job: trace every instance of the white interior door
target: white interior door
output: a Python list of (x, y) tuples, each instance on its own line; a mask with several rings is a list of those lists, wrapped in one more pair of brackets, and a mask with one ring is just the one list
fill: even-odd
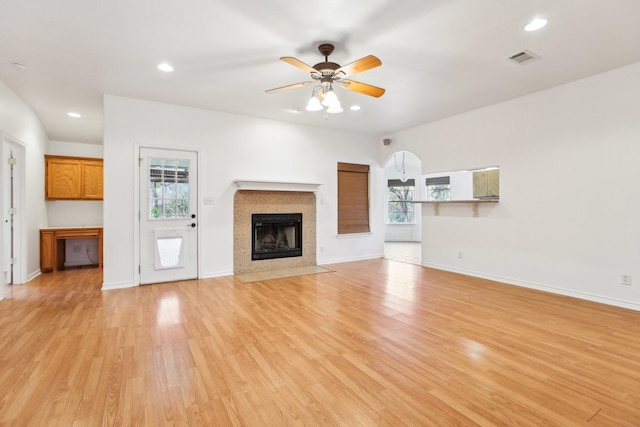
[(22, 217), (24, 213), (22, 195), (23, 195), (22, 186), (24, 171), (23, 163), (24, 159), (24, 146), (16, 140), (0, 133), (2, 144), (2, 165), (0, 169), (2, 173), (2, 196), (3, 200), (2, 207), (3, 236), (2, 265), (5, 276), (5, 283), (12, 284), (19, 284), (24, 283), (24, 265), (26, 260), (22, 251), (22, 243), (23, 239), (22, 230)]
[(198, 238), (197, 225), (198, 221), (197, 202), (197, 152), (160, 149), (140, 148), (140, 204), (140, 284), (156, 283), (197, 278), (198, 256)]

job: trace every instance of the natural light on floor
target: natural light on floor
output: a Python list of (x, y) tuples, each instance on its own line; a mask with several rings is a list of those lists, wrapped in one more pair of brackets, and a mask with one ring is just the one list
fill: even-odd
[(385, 258), (396, 261), (420, 265), (421, 263), (421, 242), (385, 242), (384, 252), (385, 254)]

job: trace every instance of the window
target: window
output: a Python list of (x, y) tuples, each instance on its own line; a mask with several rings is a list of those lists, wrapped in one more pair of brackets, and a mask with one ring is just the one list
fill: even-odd
[(405, 223), (414, 223), (414, 204), (411, 202), (414, 200), (415, 180), (413, 179), (409, 179), (404, 182), (398, 179), (388, 180), (388, 189), (387, 193), (388, 203), (388, 222), (392, 224)]
[(426, 183), (426, 192), (428, 201), (443, 201), (450, 200), (450, 176), (441, 176), (443, 177), (426, 178), (425, 185)]
[(338, 163), (338, 234), (345, 234), (370, 232), (369, 219), (369, 166), (356, 164), (342, 163)]

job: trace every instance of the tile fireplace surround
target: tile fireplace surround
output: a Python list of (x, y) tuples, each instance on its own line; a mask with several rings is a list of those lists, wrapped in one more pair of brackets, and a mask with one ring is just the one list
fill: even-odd
[[(271, 191), (239, 190), (235, 192), (234, 205), (234, 274), (254, 273), (289, 268), (312, 266), (316, 266), (316, 196), (314, 192), (294, 191)], [(252, 239), (252, 221), (250, 216), (255, 213), (302, 213), (302, 256), (276, 259), (257, 260), (251, 261)]]

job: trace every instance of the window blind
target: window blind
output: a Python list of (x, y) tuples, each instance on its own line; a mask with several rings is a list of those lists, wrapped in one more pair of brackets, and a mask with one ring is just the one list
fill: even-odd
[(338, 179), (338, 234), (346, 234), (368, 232), (370, 231), (369, 218), (369, 166), (356, 164), (344, 163), (339, 162), (337, 167)]

